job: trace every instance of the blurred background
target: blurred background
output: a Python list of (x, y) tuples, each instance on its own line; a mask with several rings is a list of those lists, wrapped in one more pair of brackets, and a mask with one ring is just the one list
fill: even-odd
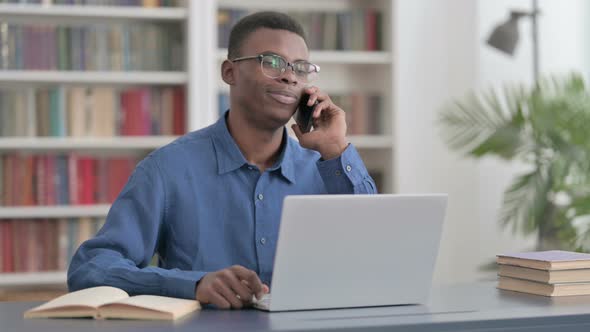
[[(229, 32), (235, 22), (253, 11), (274, 10), (289, 13), (305, 27), (313, 61), (322, 67), (318, 84), (346, 111), (350, 140), (359, 150), (381, 193), (413, 193), (446, 192), (450, 197), (434, 281), (444, 284), (496, 279), (495, 271), (489, 268), (497, 253), (552, 248), (584, 251), (588, 208), (589, 145), (581, 120), (590, 105), (583, 82), (590, 70), (590, 45), (588, 41), (590, 3), (582, 0), (477, 0), (194, 0), (14, 0), (0, 2), (0, 300), (45, 299), (64, 291), (68, 261), (78, 245), (99, 230), (109, 209), (139, 159), (180, 135), (213, 124), (228, 107), (228, 88), (220, 79), (220, 64), (226, 57)], [(545, 77), (556, 78), (545, 85)]]

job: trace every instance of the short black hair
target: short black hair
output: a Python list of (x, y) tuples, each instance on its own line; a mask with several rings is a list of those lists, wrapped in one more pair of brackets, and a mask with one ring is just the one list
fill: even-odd
[(232, 29), (229, 36), (228, 59), (233, 59), (240, 56), (239, 51), (243, 42), (251, 33), (260, 28), (266, 28), (278, 30), (286, 30), (294, 33), (303, 38), (307, 45), (307, 42), (303, 28), (298, 22), (288, 15), (283, 13), (272, 11), (263, 11), (251, 14), (239, 20)]

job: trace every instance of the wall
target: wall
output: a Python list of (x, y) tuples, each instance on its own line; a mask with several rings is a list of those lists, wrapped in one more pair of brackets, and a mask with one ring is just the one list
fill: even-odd
[(436, 123), (436, 116), (441, 105), (454, 95), (461, 94), (476, 83), (476, 37), (474, 27), (476, 23), (476, 2), (467, 0), (434, 1), (424, 0), (397, 1), (396, 34), (396, 63), (395, 102), (396, 116), (395, 127), (396, 157), (395, 164), (398, 193), (448, 192), (450, 196), (449, 203), (435, 278), (436, 282), (445, 282), (470, 279), (475, 275), (469, 266), (478, 259), (477, 251), (473, 249), (478, 247), (477, 228), (477, 169), (473, 161), (465, 160), (447, 150), (441, 141)]
[[(532, 83), (530, 23), (526, 18), (520, 23), (521, 40), (514, 57), (509, 57), (485, 45), (485, 41), (494, 26), (507, 18), (510, 9), (530, 9), (531, 1), (515, 0), (451, 0), (443, 1), (423, 0), (397, 1), (396, 38), (395, 106), (397, 113), (395, 124), (396, 156), (395, 164), (398, 193), (447, 192), (451, 195), (434, 282), (447, 283), (494, 278), (493, 274), (487, 274), (478, 270), (481, 265), (492, 261), (497, 253), (534, 248), (534, 237), (520, 237), (499, 228), (497, 220), (504, 190), (523, 166), (491, 158), (478, 160), (466, 159), (447, 149), (440, 139), (436, 117), (442, 105), (454, 97), (460, 97), (470, 90), (493, 86), (497, 87), (506, 82)], [(570, 0), (564, 1), (544, 0), (540, 2), (542, 14), (539, 20), (541, 53), (540, 64), (542, 73), (562, 73), (574, 69), (589, 73), (590, 43), (584, 43), (584, 32), (590, 30), (584, 19), (590, 11), (585, 0)]]

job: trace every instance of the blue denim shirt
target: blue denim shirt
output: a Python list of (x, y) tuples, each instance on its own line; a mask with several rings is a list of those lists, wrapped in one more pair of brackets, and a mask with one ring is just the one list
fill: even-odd
[[(237, 264), (256, 271), (264, 283), (270, 284), (283, 200), (286, 195), (376, 193), (376, 187), (354, 147), (350, 144), (340, 157), (324, 162), (318, 152), (303, 148), (284, 131), (282, 151), (275, 165), (261, 173), (256, 166), (248, 164), (228, 130), (224, 116), (216, 124), (188, 134), (153, 152), (140, 162), (109, 211), (105, 224), (95, 237), (83, 243), (74, 256), (68, 270), (68, 286), (71, 291), (102, 285), (118, 287), (132, 294), (149, 294), (194, 299), (196, 284), (205, 274)], [(155, 252), (159, 257), (159, 267), (149, 265)]]

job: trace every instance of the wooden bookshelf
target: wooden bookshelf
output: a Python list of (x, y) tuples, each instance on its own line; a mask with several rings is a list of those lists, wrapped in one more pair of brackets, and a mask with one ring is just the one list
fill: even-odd
[[(181, 71), (121, 71), (111, 70), (91, 71), (69, 70), (0, 70), (0, 89), (60, 87), (68, 88), (73, 86), (94, 87), (111, 87), (118, 89), (185, 86), (186, 98), (190, 100), (191, 86), (188, 69), (191, 60), (188, 56), (188, 36), (191, 32), (186, 30), (189, 20), (190, 7), (171, 7), (149, 8), (121, 6), (86, 6), (15, 4), (0, 4), (0, 21), (10, 24), (26, 25), (31, 24), (39, 24), (71, 26), (82, 26), (96, 24), (126, 24), (179, 25), (186, 37), (183, 42), (186, 61)], [(77, 137), (0, 137), (0, 155), (13, 153), (36, 154), (67, 154), (71, 152), (95, 154), (109, 156), (141, 156), (172, 141), (179, 136), (154, 136)], [(0, 206), (0, 220), (7, 221), (12, 220), (12, 226), (40, 219), (69, 220), (83, 218), (94, 225), (94, 221), (105, 219), (111, 204), (93, 204), (89, 205), (45, 206)], [(66, 271), (42, 271), (40, 272), (20, 272), (0, 273), (0, 297), (11, 299), (19, 298), (22, 289), (40, 289), (50, 286), (65, 290)], [(189, 126), (185, 129), (195, 129), (203, 126), (198, 124)], [(194, 18), (196, 9), (192, 8)]]

